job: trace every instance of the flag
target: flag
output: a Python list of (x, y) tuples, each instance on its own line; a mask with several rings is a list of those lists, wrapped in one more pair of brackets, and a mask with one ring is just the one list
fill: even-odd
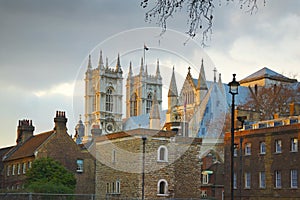
[(149, 50), (149, 49), (144, 43), (144, 50)]

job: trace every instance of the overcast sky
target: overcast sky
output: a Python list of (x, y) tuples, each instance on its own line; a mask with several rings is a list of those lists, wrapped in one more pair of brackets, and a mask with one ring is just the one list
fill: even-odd
[[(141, 1), (107, 0), (53, 0), (49, 1), (35, 0), (0, 0), (0, 89), (1, 95), (0, 102), (1, 106), (0, 117), (1, 122), (0, 147), (15, 145), (16, 131), (18, 120), (25, 119), (32, 119), (36, 129), (35, 133), (51, 130), (54, 125), (53, 120), (56, 110), (62, 110), (67, 112), (69, 134), (74, 134), (74, 127), (83, 111), (81, 83), (86, 66), (88, 54), (92, 54), (93, 66), (97, 66), (99, 50), (103, 50), (104, 57), (108, 56), (111, 64), (119, 52), (121, 56), (121, 64), (124, 69), (124, 80), (126, 80), (126, 75), (130, 59), (137, 69), (143, 54), (142, 48), (144, 41), (150, 48), (146, 55), (150, 72), (158, 57), (162, 66), (162, 73), (166, 74), (164, 87), (167, 91), (169, 79), (168, 70), (174, 66), (179, 79), (184, 79), (188, 66), (192, 66), (192, 74), (196, 79), (202, 57), (207, 65), (206, 69), (207, 79), (212, 79), (214, 66), (222, 76), (223, 81), (227, 83), (232, 79), (232, 73), (236, 73), (239, 80), (264, 67), (268, 67), (273, 70), (289, 77), (300, 79), (300, 1), (294, 0), (268, 0), (265, 7), (260, 5), (258, 12), (252, 15), (240, 9), (236, 3), (216, 5), (214, 21), (213, 33), (207, 47), (203, 50), (199, 45), (201, 41), (201, 33), (193, 40), (189, 41), (187, 45), (183, 45), (186, 39), (184, 33), (187, 29), (184, 10), (169, 23), (170, 32), (160, 37), (156, 28), (148, 28), (158, 26), (154, 23), (144, 23), (144, 11), (139, 5)], [(75, 96), (73, 90), (78, 92)]]

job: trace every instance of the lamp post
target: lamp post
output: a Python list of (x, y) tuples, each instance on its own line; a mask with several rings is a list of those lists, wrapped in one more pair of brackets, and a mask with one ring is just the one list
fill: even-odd
[(143, 145), (143, 149), (142, 162), (142, 200), (144, 200), (145, 196), (145, 145), (147, 138), (144, 136), (142, 136)]
[(238, 93), (238, 86), (240, 85), (238, 81), (237, 83), (235, 76), (237, 75), (235, 74), (233, 74), (233, 80), (228, 84), (229, 88), (229, 92), (232, 96), (231, 114), (231, 188), (231, 200), (235, 199), (234, 198), (234, 162), (234, 119), (235, 101), (235, 95), (239, 94)]

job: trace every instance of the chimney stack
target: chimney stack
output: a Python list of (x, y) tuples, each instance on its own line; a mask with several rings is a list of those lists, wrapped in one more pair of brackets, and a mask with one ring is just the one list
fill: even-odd
[(19, 120), (19, 123), (17, 129), (17, 141), (16, 139), (17, 144), (19, 144), (23, 143), (28, 139), (33, 136), (34, 129), (35, 129), (33, 125), (32, 124), (32, 120), (27, 120), (23, 119), (25, 120)]
[(67, 118), (65, 116), (65, 112), (63, 111), (56, 111), (56, 117), (54, 119), (55, 125), (54, 130), (56, 130), (56, 132), (66, 133), (67, 131), (66, 125), (67, 121)]

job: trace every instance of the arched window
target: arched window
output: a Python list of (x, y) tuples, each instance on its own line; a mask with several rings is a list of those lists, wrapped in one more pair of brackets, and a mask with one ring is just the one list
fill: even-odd
[(158, 181), (158, 189), (157, 187), (158, 191), (158, 195), (166, 195), (168, 194), (167, 190), (168, 192), (168, 184), (166, 180), (162, 179)]
[(108, 88), (106, 92), (106, 111), (112, 112), (113, 110), (113, 99), (112, 92), (112, 88)]
[(131, 97), (130, 102), (130, 116), (137, 116), (137, 96), (135, 92)]
[(160, 146), (158, 149), (158, 153), (157, 151), (158, 155), (157, 160), (160, 161), (167, 162), (168, 160), (168, 151), (166, 147), (164, 146)]
[(152, 105), (152, 95), (150, 92), (147, 97), (146, 104), (146, 113), (149, 113), (151, 109)]

